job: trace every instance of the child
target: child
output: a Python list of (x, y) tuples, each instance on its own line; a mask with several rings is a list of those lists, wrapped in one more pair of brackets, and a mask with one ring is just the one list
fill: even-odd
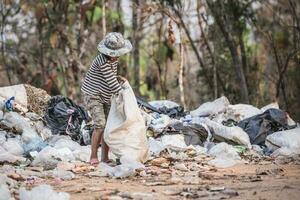
[(84, 94), (84, 103), (92, 118), (95, 128), (92, 136), (90, 164), (97, 165), (99, 162), (97, 154), (99, 146), (101, 142), (101, 162), (108, 162), (108, 153), (109, 149), (103, 138), (103, 134), (108, 114), (110, 109), (111, 99), (112, 95), (119, 92), (121, 88), (119, 81), (126, 81), (126, 79), (117, 75), (118, 58), (122, 55), (132, 51), (132, 46), (129, 40), (125, 40), (121, 34), (116, 32), (111, 32), (105, 36), (105, 37), (98, 45), (98, 50), (100, 53), (94, 60), (89, 70), (86, 75), (83, 83), (81, 89)]

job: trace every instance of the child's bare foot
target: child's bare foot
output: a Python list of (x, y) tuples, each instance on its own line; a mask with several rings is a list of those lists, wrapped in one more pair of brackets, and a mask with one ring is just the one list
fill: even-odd
[(91, 158), (90, 160), (90, 164), (93, 166), (97, 166), (99, 163), (99, 162), (98, 158)]

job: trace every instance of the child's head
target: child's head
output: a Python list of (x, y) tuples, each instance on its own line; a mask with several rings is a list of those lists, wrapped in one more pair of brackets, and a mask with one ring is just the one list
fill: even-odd
[(132, 50), (132, 46), (129, 40), (125, 39), (121, 33), (114, 32), (108, 33), (102, 41), (98, 44), (98, 51), (110, 57), (110, 60), (117, 60), (120, 56), (129, 52)]

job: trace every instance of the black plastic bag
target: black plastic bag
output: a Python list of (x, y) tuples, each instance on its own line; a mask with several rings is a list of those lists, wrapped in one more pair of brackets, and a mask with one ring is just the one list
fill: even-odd
[(187, 113), (185, 112), (183, 107), (181, 106), (177, 106), (172, 108), (168, 108), (165, 106), (162, 107), (158, 109), (151, 105), (146, 101), (140, 97), (136, 97), (138, 105), (143, 108), (145, 108), (153, 112), (160, 113), (158, 114), (163, 114), (167, 115), (172, 118), (178, 118), (186, 116)]
[(48, 127), (50, 128), (53, 134), (66, 134), (70, 136), (74, 140), (80, 142), (82, 137), (80, 131), (82, 122), (88, 120), (88, 115), (84, 108), (75, 104), (71, 99), (58, 95), (59, 96), (54, 96), (49, 100), (48, 107), (45, 113), (44, 118)]
[(288, 125), (287, 121), (287, 117), (285, 112), (279, 109), (273, 109), (273, 108), (265, 111), (265, 112), (243, 120), (236, 125), (240, 127), (249, 135), (251, 144), (264, 145), (266, 137), (271, 134), (278, 131), (290, 129), (295, 127), (293, 127)]

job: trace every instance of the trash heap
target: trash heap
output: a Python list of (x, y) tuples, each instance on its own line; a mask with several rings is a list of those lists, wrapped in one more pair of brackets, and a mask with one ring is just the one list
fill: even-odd
[(184, 112), (182, 108), (174, 102), (167, 100), (148, 102), (137, 99), (145, 112), (144, 115), (148, 126), (148, 130), (147, 134), (149, 138), (150, 151), (156, 155), (165, 150), (179, 152), (184, 152), (188, 150), (193, 150), (200, 154), (205, 154), (214, 158), (208, 163), (217, 167), (230, 167), (240, 162), (241, 160), (240, 154), (249, 153), (272, 157), (285, 156), (291, 156), (300, 154), (300, 126), (291, 119), (287, 113), (279, 109), (278, 104), (274, 103), (259, 109), (251, 105), (241, 104), (231, 105), (228, 99), (224, 96), (211, 102), (204, 103), (196, 109), (189, 112)]
[[(90, 140), (93, 129), (88, 123), (89, 118), (86, 112), (82, 107), (77, 105), (70, 99), (60, 96), (51, 97), (43, 90), (26, 85), (17, 85), (8, 87), (0, 88), (0, 141), (0, 162), (2, 166), (0, 170), (0, 194), (7, 199), (17, 197), (22, 200), (33, 199), (40, 199), (39, 195), (45, 193), (52, 199), (69, 199), (69, 194), (56, 192), (48, 185), (42, 185), (46, 179), (71, 180), (82, 174), (91, 177), (106, 176), (120, 178), (135, 176), (147, 176), (147, 174), (155, 174), (153, 167), (159, 167), (164, 169), (173, 168), (184, 172), (200, 166), (196, 163), (201, 162), (208, 166), (224, 168), (247, 162), (247, 156), (263, 158), (267, 157), (286, 157), (300, 154), (300, 127), (283, 111), (279, 109), (277, 104), (271, 104), (260, 109), (250, 105), (243, 104), (231, 105), (226, 97), (222, 97), (211, 102), (204, 103), (194, 110), (189, 112), (184, 110), (181, 106), (174, 102), (166, 100), (147, 102), (139, 98), (137, 100), (148, 131), (140, 134), (146, 134), (151, 155), (149, 159), (143, 164), (125, 156), (119, 157), (119, 165), (102, 163), (97, 167), (90, 166), (88, 162), (90, 157)], [(115, 161), (117, 156), (110, 153), (110, 158)], [(38, 185), (31, 190), (27, 190), (29, 185)], [(188, 165), (183, 162), (188, 160), (193, 162)], [(176, 183), (176, 177), (172, 175), (172, 181)]]

